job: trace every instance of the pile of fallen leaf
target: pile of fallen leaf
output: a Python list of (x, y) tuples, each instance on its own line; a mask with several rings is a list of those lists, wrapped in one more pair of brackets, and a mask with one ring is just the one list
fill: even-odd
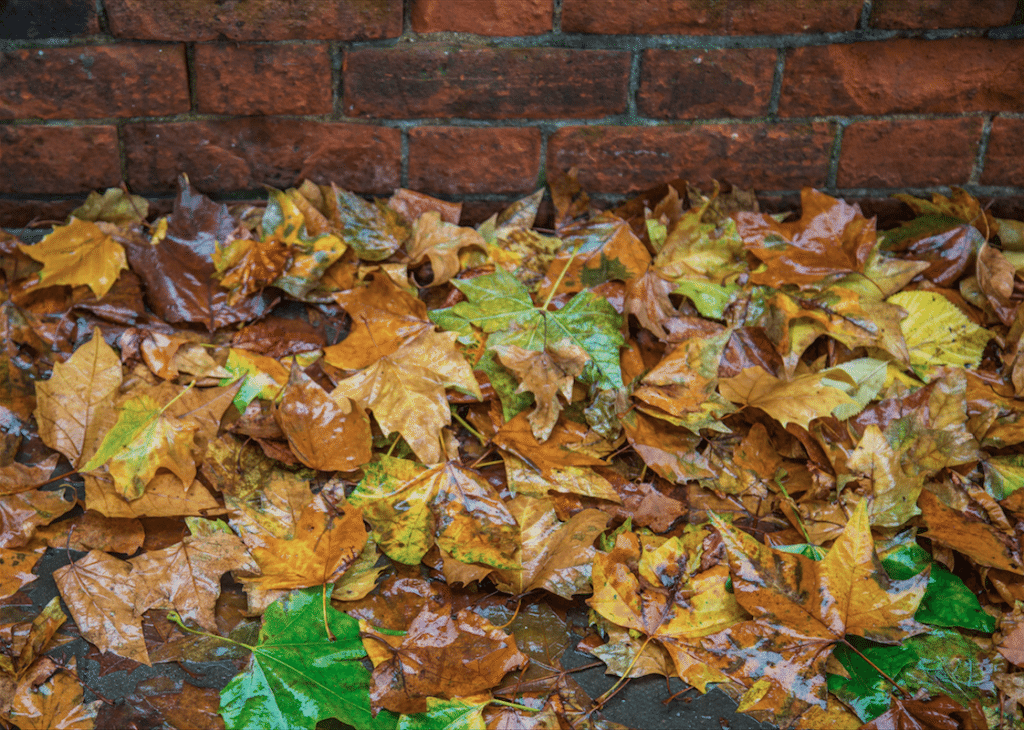
[[(747, 191), (700, 191), (677, 180), (610, 211), (596, 211), (570, 174), (553, 182), (554, 230), (535, 229), (542, 190), (474, 228), (459, 226), (460, 206), (405, 190), (372, 202), (330, 185), (271, 191), (265, 206), (216, 204), (182, 180), (172, 213), (149, 221), (147, 201), (114, 188), (91, 198), (35, 245), (0, 236), (2, 358), (0, 376), (0, 725), (20, 728), (126, 726), (131, 712), (102, 699), (89, 702), (73, 666), (52, 653), (81, 635), (99, 662), (136, 663), (234, 661), (239, 673), (220, 692), (187, 684), (153, 689), (149, 702), (173, 726), (306, 727), (331, 717), (358, 728), (609, 728), (597, 710), (617, 688), (591, 701), (558, 662), (567, 636), (566, 611), (586, 600), (591, 629), (580, 645), (617, 676), (674, 675), (701, 691), (720, 686), (756, 718), (798, 727), (1022, 727), (1024, 644), (1024, 470), (1023, 225), (995, 218), (964, 190), (930, 201), (899, 195), (916, 217), (884, 233), (854, 205), (805, 189), (800, 217), (762, 214)], [(22, 590), (45, 551), (64, 551), (73, 561), (53, 573), (61, 597), (28, 617)]]

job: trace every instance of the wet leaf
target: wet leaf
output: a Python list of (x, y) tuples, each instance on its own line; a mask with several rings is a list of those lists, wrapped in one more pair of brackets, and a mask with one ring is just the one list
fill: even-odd
[(119, 276), (120, 272), (128, 268), (124, 249), (102, 225), (71, 217), (67, 226), (54, 226), (53, 231), (36, 244), (19, 246), (24, 253), (45, 265), (39, 275), (37, 286), (44, 287), (59, 285), (88, 285), (97, 299), (105, 296)]
[(910, 355), (910, 363), (918, 375), (926, 375), (929, 369), (936, 366), (953, 365), (961, 367), (976, 366), (991, 335), (988, 331), (974, 324), (953, 304), (937, 293), (921, 291), (896, 293), (886, 301), (906, 309), (908, 315), (900, 324)]
[(476, 230), (443, 222), (439, 212), (427, 211), (422, 214), (414, 224), (408, 246), (408, 252), (411, 266), (416, 266), (426, 259), (430, 261), (433, 277), (426, 285), (437, 286), (448, 281), (458, 273), (461, 267), (459, 260), (459, 252), (468, 247), (486, 248), (486, 242)]
[(320, 720), (334, 717), (360, 730), (394, 728), (397, 718), (385, 710), (373, 716), (368, 690), (370, 674), (359, 661), (366, 655), (359, 638), (359, 627), (355, 620), (323, 603), (320, 589), (293, 592), (284, 601), (272, 603), (265, 613), (258, 644), (253, 647), (249, 670), (231, 680), (222, 692), (221, 713), (228, 728), (271, 727), (300, 727), (312, 730)]

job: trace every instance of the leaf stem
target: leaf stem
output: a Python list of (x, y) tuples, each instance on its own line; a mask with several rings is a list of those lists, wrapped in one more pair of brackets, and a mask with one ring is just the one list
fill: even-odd
[(844, 637), (840, 642), (856, 654), (866, 662), (895, 688), (906, 698), (910, 698), (911, 694), (894, 680)]
[(582, 247), (583, 243), (582, 240), (574, 249), (569, 259), (566, 263), (548, 294), (543, 304), (539, 309), (546, 311), (550, 303), (574, 260)]
[(533, 708), (520, 704), (497, 699), (492, 697), (487, 704), (495, 704), (533, 713), (539, 712), (540, 708)]
[(621, 689), (620, 685), (629, 680), (631, 671), (647, 646), (652, 641), (652, 637), (648, 636), (637, 651), (629, 665), (614, 685), (601, 695), (595, 699), (595, 704), (599, 707), (609, 700), (619, 689)]
[(256, 647), (251, 646), (234, 640), (229, 638), (191, 628), (184, 624), (178, 612), (174, 611), (170, 611), (167, 615), (168, 620), (176, 625), (184, 631), (195, 635), (208, 637), (230, 643), (250, 651), (255, 651)]
[(486, 446), (486, 440), (480, 433), (458, 414), (454, 407), (450, 407), (452, 417), (478, 440), (481, 446)]

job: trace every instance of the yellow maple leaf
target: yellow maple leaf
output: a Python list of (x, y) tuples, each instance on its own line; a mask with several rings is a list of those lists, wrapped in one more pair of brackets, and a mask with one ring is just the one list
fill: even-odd
[(112, 224), (90, 222), (73, 217), (66, 226), (55, 226), (53, 232), (34, 245), (18, 244), (21, 251), (44, 265), (37, 286), (42, 287), (61, 285), (88, 285), (97, 298), (105, 296), (117, 279), (121, 271), (128, 267), (124, 248), (108, 234)]

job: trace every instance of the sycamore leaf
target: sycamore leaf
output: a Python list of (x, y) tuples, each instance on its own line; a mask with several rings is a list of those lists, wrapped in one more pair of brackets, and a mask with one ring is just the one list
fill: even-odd
[(918, 474), (906, 474), (901, 463), (901, 454), (893, 449), (877, 426), (870, 424), (847, 462), (847, 469), (852, 473), (869, 481), (873, 495), (870, 505), (871, 524), (886, 527), (898, 527), (922, 512), (916, 504), (924, 484), (924, 478)]
[(438, 211), (427, 211), (421, 215), (414, 225), (408, 247), (408, 252), (411, 266), (416, 266), (426, 259), (430, 261), (433, 277), (427, 286), (435, 286), (445, 283), (455, 276), (460, 270), (459, 251), (472, 245), (485, 250), (486, 243), (480, 234), (472, 228), (456, 226), (442, 221)]
[(151, 608), (173, 609), (184, 618), (196, 623), (208, 631), (214, 632), (218, 630), (214, 614), (215, 604), (221, 592), (221, 576), (230, 570), (253, 572), (259, 570), (240, 539), (233, 534), (219, 532), (214, 534), (187, 537), (180, 542), (161, 550), (152, 550), (130, 560), (133, 569), (131, 576), (137, 585), (136, 613), (140, 614)]
[(79, 560), (54, 571), (53, 576), (59, 590), (82, 635), (102, 652), (110, 652), (149, 665), (150, 661), (144, 638), (140, 616), (134, 611), (137, 588), (131, 564), (98, 550), (92, 550)]
[(560, 229), (562, 244), (538, 288), (537, 296), (548, 297), (557, 281), (559, 293), (577, 292), (613, 280), (628, 282), (642, 275), (647, 269), (650, 262), (650, 254), (625, 221), (605, 211), (588, 220), (582, 221)]
[(356, 402), (360, 407), (372, 411), (384, 433), (400, 432), (419, 459), (428, 464), (435, 464), (444, 460), (440, 430), (451, 423), (451, 414), (444, 388), (453, 387), (482, 400), (479, 387), (468, 363), (455, 346), (456, 333), (424, 332), (415, 339), (362, 371), (338, 383), (331, 395), (337, 403), (342, 396)]
[(277, 360), (243, 349), (231, 348), (224, 367), (232, 376), (219, 381), (222, 386), (230, 384), (240, 377), (245, 378), (232, 402), (240, 413), (244, 412), (249, 403), (256, 397), (273, 401), (280, 395), (289, 378), (288, 369)]
[(245, 580), (264, 588), (302, 588), (335, 582), (354, 561), (366, 543), (366, 531), (363, 525), (361, 509), (345, 504), (340, 513), (326, 502), (322, 495), (316, 495), (298, 516), (292, 535), (286, 538), (271, 536), (249, 540), (257, 545), (252, 548), (252, 554), (262, 574)]
[(37, 406), (35, 414), (42, 440), (49, 446), (62, 453), (75, 467), (92, 455), (102, 435), (110, 425), (113, 397), (120, 385), (122, 378), (120, 361), (116, 353), (106, 344), (97, 327), (91, 340), (80, 348), (65, 362), (55, 364), (49, 380), (36, 383)]
[(379, 462), (367, 465), (364, 470), (366, 475), (349, 498), (350, 503), (362, 508), (364, 518), (371, 526), (375, 540), (385, 554), (400, 563), (416, 566), (434, 543), (460, 561), (467, 563), (481, 563), (496, 567), (515, 567), (512, 557), (518, 528), (515, 520), (491, 486), (478, 475), (455, 462), (448, 462), (424, 469), (409, 461), (383, 456)]
[[(838, 408), (856, 408), (856, 401), (844, 390), (829, 384), (828, 371), (797, 376), (789, 380), (781, 380), (759, 367), (744, 368), (738, 376), (719, 379), (719, 390), (724, 397), (736, 404), (758, 408), (777, 420), (784, 426), (792, 422), (807, 428), (811, 420), (831, 415)], [(835, 381), (838, 386), (850, 383), (847, 375), (847, 382)]]
[(32, 570), (41, 555), (37, 553), (0, 548), (0, 588), (0, 599), (6, 598), (12, 595), (29, 583), (37, 579)]
[(520, 543), (513, 557), (516, 568), (501, 568), (494, 571), (492, 577), (498, 589), (519, 596), (541, 588), (571, 601), (573, 595), (590, 591), (591, 563), (595, 555), (594, 540), (605, 528), (611, 516), (598, 510), (586, 509), (577, 513), (564, 523), (558, 519), (550, 501), (521, 495), (508, 502), (508, 509), (519, 525)]
[(497, 346), (494, 350), (502, 364), (517, 375), (520, 383), (516, 393), (532, 392), (537, 406), (528, 417), (535, 437), (542, 442), (548, 439), (563, 407), (557, 398), (560, 393), (567, 404), (571, 402), (574, 381), (582, 373), (589, 357), (584, 350), (568, 339), (557, 342), (548, 342), (542, 351), (525, 350), (515, 345)]
[[(882, 568), (872, 542), (866, 502), (859, 502), (842, 533), (822, 561), (767, 547), (713, 515), (712, 521), (725, 542), (736, 599), (753, 617), (751, 621), (735, 627), (731, 634), (741, 644), (745, 676), (755, 679), (763, 676), (783, 685), (797, 700), (824, 708), (825, 682), (824, 665), (835, 644), (851, 634), (891, 645), (926, 629), (913, 618), (927, 586), (928, 570), (903, 581), (891, 580)], [(786, 660), (774, 663), (755, 659), (764, 651), (775, 651)], [(715, 640), (703, 648), (720, 657), (721, 642)]]
[(388, 730), (395, 727), (396, 717), (385, 709), (374, 716), (368, 691), (370, 675), (360, 661), (366, 654), (359, 638), (359, 627), (356, 621), (323, 602), (321, 589), (292, 592), (285, 600), (271, 604), (266, 610), (258, 644), (252, 647), (252, 656), (248, 670), (232, 679), (221, 693), (221, 712), (228, 730), (251, 728), (302, 728), (312, 730), (321, 719), (336, 718), (360, 730)]
[(609, 480), (588, 466), (577, 466), (569, 465), (542, 470), (536, 468), (511, 453), (504, 453), (503, 458), (508, 488), (514, 494), (524, 494), (530, 496), (544, 498), (552, 491), (599, 499), (621, 504), (622, 500)]
[(743, 212), (736, 214), (738, 230), (746, 248), (765, 263), (767, 270), (751, 273), (752, 283), (780, 287), (785, 284), (795, 284), (801, 287), (813, 286), (829, 276), (863, 271), (868, 258), (876, 243), (875, 221), (864, 218), (858, 207), (809, 188), (801, 190), (802, 216), (798, 221), (779, 223), (769, 215)]
[(718, 222), (704, 220), (710, 199), (702, 205), (685, 212), (667, 232), (665, 241), (654, 260), (654, 267), (664, 277), (676, 283), (704, 283), (716, 286), (725, 284), (736, 275), (748, 271), (743, 241), (734, 219), (729, 216)]
[[(616, 625), (639, 632), (658, 641), (669, 652), (679, 676), (705, 693), (710, 682), (727, 682), (726, 675), (694, 656), (691, 646), (694, 640), (726, 628), (743, 619), (747, 615), (726, 588), (727, 570), (722, 566), (692, 576), (686, 566), (687, 546), (678, 538), (673, 538), (663, 545), (661, 553), (646, 551), (641, 555), (639, 541), (634, 533), (624, 532), (617, 536), (614, 548), (608, 553), (599, 552), (594, 555), (593, 572), (594, 596), (586, 601), (594, 610)], [(661, 580), (649, 581), (657, 573), (667, 576), (668, 584), (663, 586)], [(642, 581), (630, 566), (638, 565)]]
[(95, 191), (90, 192), (85, 202), (70, 213), (70, 217), (92, 222), (101, 221), (123, 225), (141, 222), (146, 220), (149, 210), (149, 201), (139, 195), (131, 195), (121, 188), (109, 188), (101, 194)]
[(332, 193), (325, 197), (329, 219), (343, 242), (354, 249), (359, 258), (368, 261), (381, 261), (388, 258), (400, 248), (409, 237), (409, 229), (401, 214), (387, 206), (385, 202), (370, 203), (350, 192), (343, 190), (332, 184)]
[(275, 414), (276, 420), (287, 438), (292, 451), (302, 463), (311, 468), (327, 471), (353, 471), (371, 459), (371, 436), (369, 419), (361, 408), (342, 396), (331, 397), (295, 364)]
[(32, 687), (31, 683), (26, 682), (19, 686), (19, 690), (11, 700), (11, 711), (7, 717), (21, 730), (89, 730), (93, 728), (102, 701), (84, 702), (84, 688), (73, 671), (59, 671), (38, 687)]
[(567, 339), (587, 353), (590, 359), (583, 379), (596, 383), (602, 388), (623, 388), (618, 351), (625, 342), (620, 332), (621, 317), (607, 301), (587, 291), (580, 291), (560, 310), (550, 311), (534, 306), (527, 288), (505, 271), (470, 279), (453, 281), (456, 287), (465, 294), (468, 301), (456, 304), (450, 311), (459, 318), (479, 327), (488, 334), (487, 347), (493, 348), (505, 345), (515, 345), (527, 350), (541, 351), (550, 343)]
[[(688, 339), (676, 344), (660, 363), (644, 376), (633, 396), (671, 416), (673, 422), (699, 435), (701, 429), (728, 431), (720, 419), (737, 409), (716, 391), (719, 365), (722, 353), (732, 334), (731, 330), (723, 330), (719, 335)], [(659, 415), (653, 411), (646, 411), (652, 415)]]
[(381, 634), (365, 623), (361, 625), (367, 635), (363, 642), (379, 645), (370, 653), (375, 665), (372, 678), (371, 699), (384, 708), (409, 714), (428, 710), (425, 697), (440, 696), (447, 699), (472, 696), (496, 686), (507, 673), (528, 663), (528, 657), (518, 650), (514, 638), (492, 624), (484, 617), (465, 609), (453, 613), (447, 606), (439, 610), (426, 604), (413, 619), (395, 650), (382, 662), (380, 648), (388, 644), (380, 641)]
[(32, 245), (19, 244), (19, 249), (35, 260), (44, 264), (37, 286), (44, 287), (59, 285), (88, 285), (98, 300), (106, 295), (122, 271), (128, 268), (124, 247), (112, 238), (106, 224), (99, 224), (71, 217), (68, 225), (54, 227), (53, 232), (44, 237), (39, 243)]
[(401, 715), (395, 730), (485, 730), (486, 726), (482, 713), (488, 701), (472, 702), (460, 698), (440, 699), (436, 697), (426, 697), (426, 712), (410, 715)]
[(200, 429), (200, 424), (191, 418), (182, 419), (165, 414), (166, 405), (160, 405), (151, 396), (143, 394), (129, 399), (121, 405), (116, 423), (107, 433), (93, 457), (81, 467), (81, 471), (92, 471), (105, 463), (118, 490), (127, 500), (138, 499), (159, 468), (165, 468), (177, 475), (184, 485), (190, 485), (195, 478), (196, 466), (191, 452), (195, 433)]
[(352, 319), (351, 329), (343, 341), (324, 349), (324, 358), (329, 364), (342, 369), (359, 369), (369, 366), (381, 357), (390, 355), (403, 345), (422, 333), (434, 330), (427, 316), (427, 309), (423, 302), (398, 287), (384, 273), (378, 273), (366, 284), (332, 295)]
[(940, 294), (927, 291), (904, 291), (889, 297), (887, 302), (901, 307), (907, 311), (907, 316), (900, 324), (910, 355), (910, 364), (918, 375), (924, 375), (933, 367), (947, 365), (966, 367), (978, 365), (985, 347), (992, 334), (987, 330), (976, 325), (952, 303)]

